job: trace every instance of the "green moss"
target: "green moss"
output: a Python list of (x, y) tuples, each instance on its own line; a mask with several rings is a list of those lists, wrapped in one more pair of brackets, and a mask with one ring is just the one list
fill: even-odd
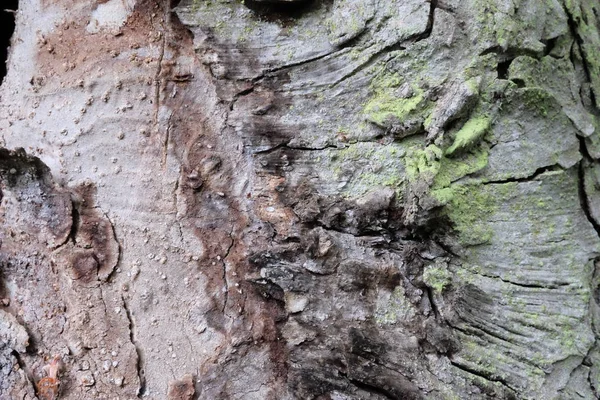
[(453, 143), (446, 151), (446, 155), (451, 155), (458, 150), (462, 150), (470, 147), (477, 143), (485, 134), (489, 128), (491, 122), (489, 117), (485, 116), (480, 116), (469, 119), (457, 133)]

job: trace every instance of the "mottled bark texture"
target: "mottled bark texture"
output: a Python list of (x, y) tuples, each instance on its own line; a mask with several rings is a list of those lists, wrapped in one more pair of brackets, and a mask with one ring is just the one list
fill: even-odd
[(552, 399), (597, 398), (600, 392), (599, 277), (596, 266), (600, 251), (600, 5), (589, 0), (316, 0), (312, 1), (166, 0), (21, 0), (8, 63), (8, 73), (0, 89), (0, 221), (0, 399), (32, 399), (52, 357), (61, 356), (61, 399)]

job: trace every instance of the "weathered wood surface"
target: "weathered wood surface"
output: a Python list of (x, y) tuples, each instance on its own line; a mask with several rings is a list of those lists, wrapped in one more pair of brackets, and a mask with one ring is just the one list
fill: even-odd
[(44, 367), (54, 355), (62, 356), (61, 399), (106, 398), (190, 399), (595, 399), (600, 392), (597, 258), (600, 252), (600, 108), (600, 7), (586, 0), (514, 1), (330, 0), (292, 1), (183, 0), (177, 4), (155, 0), (32, 0), (20, 4), (6, 78), (0, 89), (0, 169), (2, 201), (0, 207), (0, 399), (33, 399)]

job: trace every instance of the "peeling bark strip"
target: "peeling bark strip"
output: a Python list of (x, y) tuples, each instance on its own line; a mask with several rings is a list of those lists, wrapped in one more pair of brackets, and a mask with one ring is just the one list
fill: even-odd
[(0, 398), (33, 398), (45, 365), (56, 356), (63, 360), (60, 398), (229, 399), (498, 399), (597, 398), (600, 355), (598, 344), (600, 171), (597, 47), (600, 43), (598, 6), (582, 0), (539, 2), (511, 1), (362, 0), (284, 1), (39, 0), (20, 5), (6, 76), (0, 92), (0, 346)]

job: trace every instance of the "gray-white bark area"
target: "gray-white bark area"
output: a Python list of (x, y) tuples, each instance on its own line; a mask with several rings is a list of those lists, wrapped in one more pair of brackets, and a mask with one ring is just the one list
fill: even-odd
[[(600, 397), (599, 303), (600, 207), (600, 5), (586, 0), (360, 0), (180, 0), (34, 0), (20, 2), (5, 81), (0, 88), (0, 399), (331, 399), (592, 399)], [(49, 385), (58, 358), (60, 392)]]

